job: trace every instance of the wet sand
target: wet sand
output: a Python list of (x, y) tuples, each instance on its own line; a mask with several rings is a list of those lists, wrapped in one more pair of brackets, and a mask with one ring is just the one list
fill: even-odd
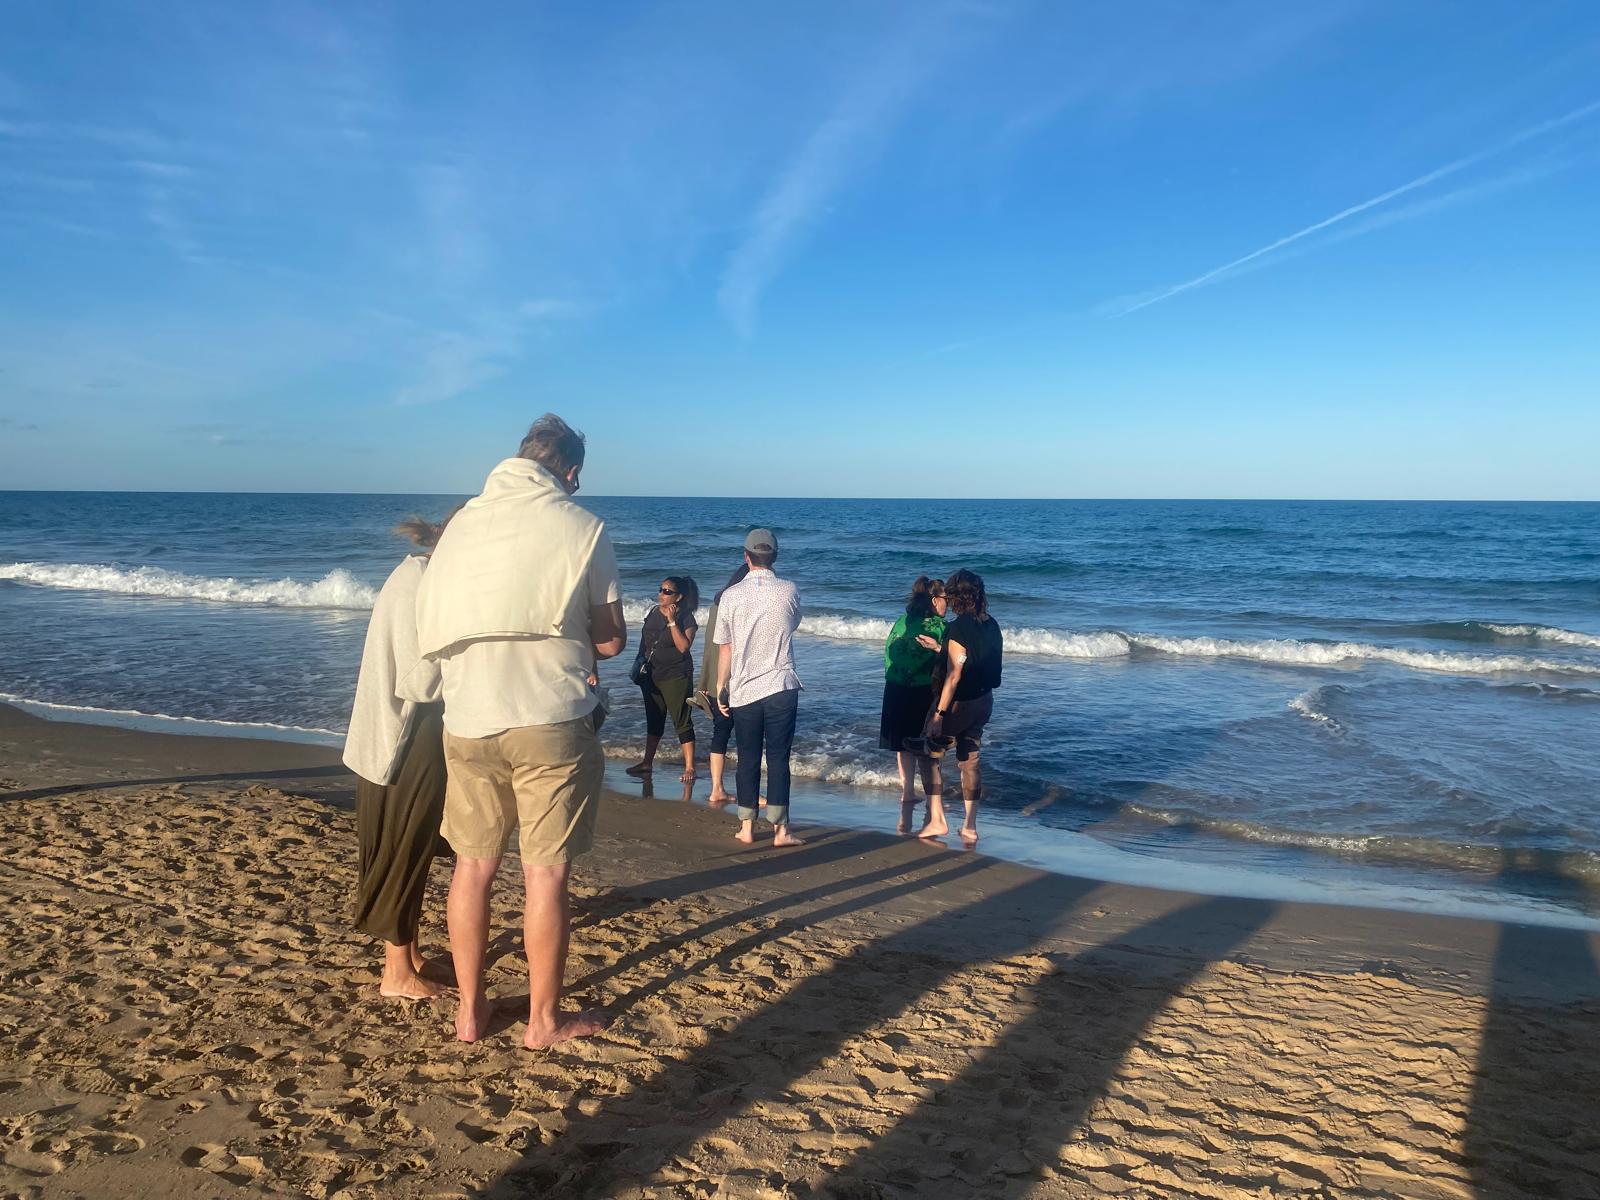
[[(376, 992), (378, 947), (347, 927), (354, 864), (353, 783), (331, 750), (284, 743), (170, 736), (40, 720), (0, 705), (0, 1194), (14, 1196), (1014, 1197), (1598, 1197), (1600, 1186), (1600, 938), (1578, 932), (1354, 909), (1211, 898), (1047, 875), (962, 851), (854, 831), (811, 828), (809, 845), (789, 852), (736, 846), (731, 817), (681, 802), (607, 797), (596, 852), (580, 866), (570, 979), (574, 997), (614, 1013), (606, 1036), (533, 1054), (519, 1047), (525, 993), (510, 859), (497, 903), (490, 992), (506, 1002), (487, 1041), (469, 1047), (450, 1041), (452, 1005), (381, 1001)], [(447, 864), (436, 864), (423, 944), (440, 953)]]

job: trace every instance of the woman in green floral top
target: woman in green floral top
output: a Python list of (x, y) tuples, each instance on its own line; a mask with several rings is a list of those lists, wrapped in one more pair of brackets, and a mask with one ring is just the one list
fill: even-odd
[(887, 639), (885, 650), (886, 677), (880, 724), (880, 747), (895, 753), (902, 790), (900, 818), (896, 832), (910, 834), (916, 805), (915, 792), (916, 763), (920, 762), (925, 794), (931, 797), (941, 796), (942, 780), (937, 759), (917, 758), (903, 747), (906, 739), (922, 736), (932, 699), (933, 673), (943, 635), (945, 604), (943, 582), (922, 576), (915, 581), (904, 614), (896, 622)]

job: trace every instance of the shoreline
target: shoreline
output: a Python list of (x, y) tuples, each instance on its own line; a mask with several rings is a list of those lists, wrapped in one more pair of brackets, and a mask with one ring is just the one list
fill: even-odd
[[(1135, 887), (1165, 887), (1194, 894), (1532, 924), (1600, 933), (1600, 897), (1564, 875), (1518, 866), (1518, 858), (1537, 858), (1537, 854), (1509, 855), (1499, 875), (1523, 882), (1525, 892), (1496, 888), (1499, 876), (1257, 843), (1203, 834), (1168, 841), (1152, 850), (1152, 837), (1166, 837), (1170, 827), (1129, 814), (1095, 823), (1092, 831), (1053, 827), (1040, 839), (1031, 811), (995, 807), (984, 808), (982, 853), (1004, 861), (1060, 875)], [(210, 740), (244, 739), (296, 746), (343, 747), (338, 731), (214, 720), (50, 703), (0, 694), (0, 712), (9, 709), (56, 722)], [(893, 792), (796, 775), (794, 790), (800, 821), (891, 834), (899, 810)], [(607, 753), (605, 786), (610, 795), (679, 801), (676, 768), (662, 771), (659, 793), (621, 771), (630, 754)], [(708, 775), (702, 762), (693, 803), (704, 809)]]
[[(1363, 909), (1204, 896), (1083, 880), (871, 832), (815, 826), (796, 851), (737, 847), (724, 816), (702, 807), (607, 794), (595, 852), (578, 865), (570, 991), (614, 1013), (606, 1035), (533, 1055), (521, 1050), (517, 1005), (525, 994), (509, 877), (496, 903), (490, 994), (507, 1001), (488, 1040), (468, 1048), (448, 1040), (451, 1006), (379, 1002), (375, 946), (345, 927), (354, 856), (351, 781), (332, 749), (274, 741), (165, 735), (46, 720), (0, 707), (0, 855), (0, 1032), (0, 1178), (8, 1192), (42, 1199), (82, 1194), (388, 1196), (1227, 1196), (1584, 1196), (1600, 1189), (1590, 1121), (1600, 1090), (1600, 937), (1572, 931)], [(434, 869), (422, 938), (439, 947), (447, 867)]]

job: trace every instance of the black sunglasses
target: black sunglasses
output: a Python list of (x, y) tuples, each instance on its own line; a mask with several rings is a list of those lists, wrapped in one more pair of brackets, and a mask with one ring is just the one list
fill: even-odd
[(682, 594), (679, 592), (667, 589), (663, 588), (658, 590), (658, 595), (677, 596)]

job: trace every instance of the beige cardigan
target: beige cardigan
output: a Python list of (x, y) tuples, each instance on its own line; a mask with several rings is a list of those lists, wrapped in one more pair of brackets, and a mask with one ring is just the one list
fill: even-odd
[(442, 687), (439, 664), (421, 657), (416, 630), (416, 597), (428, 563), (426, 556), (410, 556), (395, 568), (377, 596), (367, 632), (342, 761), (355, 773), (374, 784), (392, 783), (414, 724), (417, 704), (440, 700)]
[(604, 522), (576, 504), (549, 470), (526, 459), (510, 458), (495, 466), (481, 494), (470, 501), (453, 517), (434, 551), (416, 603), (420, 652), (433, 658), (457, 643), (525, 635), (588, 638), (588, 629), (565, 630), (569, 606), (584, 584)]

